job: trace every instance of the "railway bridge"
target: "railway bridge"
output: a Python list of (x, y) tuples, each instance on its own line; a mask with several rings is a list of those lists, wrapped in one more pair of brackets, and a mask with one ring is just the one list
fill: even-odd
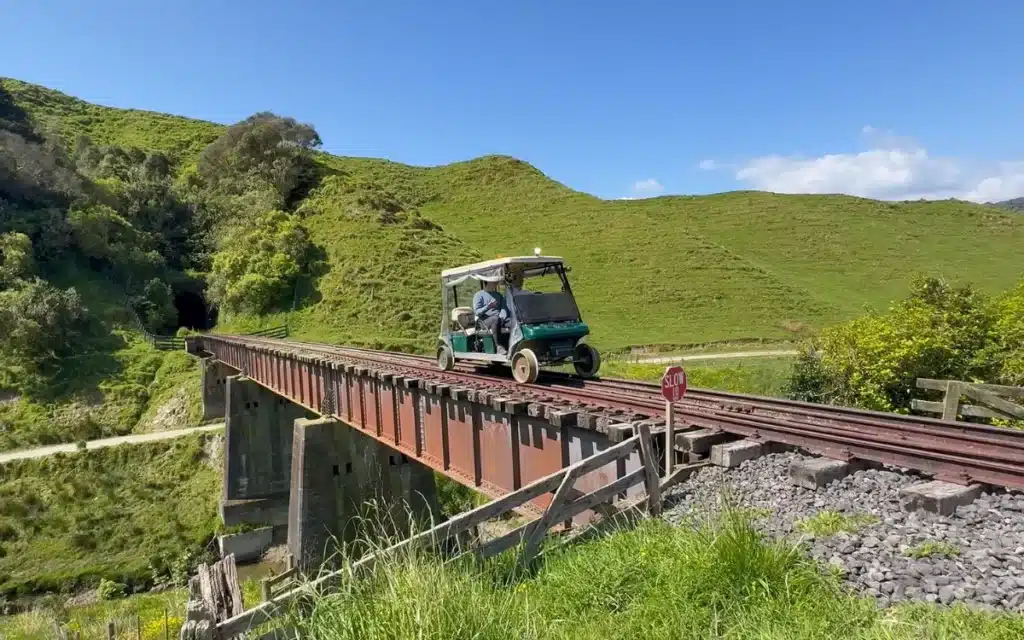
[[(423, 376), (428, 367), (421, 358), (255, 337), (203, 335), (186, 339), (186, 350), (202, 359), (202, 402), (204, 419), (225, 418), (224, 476), (221, 515), (227, 526), (246, 524), (273, 528), (266, 541), (285, 542), (302, 569), (321, 562), (330, 539), (351, 540), (360, 533), (354, 524), (371, 500), (384, 508), (373, 516), (405, 528), (409, 517), (424, 517), (437, 510), (433, 471), (439, 472), (490, 497), (500, 497), (596, 453), (631, 433), (632, 426), (570, 409), (564, 405), (519, 399), (499, 385), (472, 384), (477, 375), (461, 372)], [(589, 473), (577, 481), (575, 493), (598, 489), (642, 467), (637, 453)], [(543, 494), (523, 508), (532, 516), (541, 514), (552, 496)], [(641, 491), (635, 486), (625, 496)]]
[[(300, 567), (311, 567), (321, 559), (331, 536), (346, 540), (358, 534), (352, 525), (362, 506), (376, 498), (398, 525), (437, 509), (433, 471), (439, 472), (490, 497), (498, 498), (580, 461), (632, 435), (642, 422), (651, 427), (659, 466), (708, 459), (725, 467), (778, 447), (794, 447), (823, 456), (817, 465), (794, 473), (795, 482), (822, 483), (860, 464), (888, 464), (926, 474), (918, 503), (960, 504), (978, 493), (985, 484), (1024, 490), (1024, 431), (946, 420), (889, 414), (695, 389), (674, 407), (676, 434), (669, 448), (658, 385), (618, 380), (586, 380), (551, 372), (532, 384), (519, 385), (507, 377), (463, 365), (441, 372), (430, 358), (254, 336), (201, 335), (185, 339), (188, 352), (203, 359), (202, 390), (204, 418), (225, 418), (224, 482), (221, 509), (225, 524), (266, 525), (279, 542), (286, 541)], [(580, 477), (575, 492), (596, 490), (643, 468), (639, 453), (633, 453)], [(538, 516), (553, 498), (544, 493), (523, 508)]]

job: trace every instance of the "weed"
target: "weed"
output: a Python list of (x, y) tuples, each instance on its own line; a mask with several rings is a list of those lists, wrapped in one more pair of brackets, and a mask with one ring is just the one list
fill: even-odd
[(878, 517), (868, 514), (845, 514), (830, 510), (826, 510), (809, 517), (798, 520), (795, 524), (796, 530), (819, 537), (833, 536), (840, 532), (853, 533), (878, 522)]
[(954, 545), (945, 542), (929, 540), (909, 548), (904, 552), (908, 557), (915, 558), (942, 557), (952, 558), (959, 555), (959, 549)]

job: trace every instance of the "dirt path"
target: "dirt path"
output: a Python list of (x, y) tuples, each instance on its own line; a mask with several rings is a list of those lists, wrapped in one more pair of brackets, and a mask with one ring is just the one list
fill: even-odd
[(746, 351), (722, 353), (643, 357), (638, 359), (630, 359), (627, 361), (643, 364), (665, 364), (679, 362), (747, 358), (796, 356), (799, 352), (795, 350), (767, 350), (763, 351)]
[[(191, 434), (218, 430), (224, 427), (223, 422), (211, 425), (150, 433), (138, 434), (93, 440), (86, 443), (88, 450), (125, 444), (132, 444), (156, 441), (179, 437)], [(45, 457), (58, 453), (74, 453), (78, 451), (78, 445), (74, 443), (63, 444), (4, 452), (0, 452), (0, 464), (17, 460)]]

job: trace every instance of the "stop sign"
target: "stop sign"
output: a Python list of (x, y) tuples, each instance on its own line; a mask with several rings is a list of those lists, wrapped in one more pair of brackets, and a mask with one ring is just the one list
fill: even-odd
[(670, 402), (677, 402), (682, 399), (686, 392), (687, 388), (687, 379), (686, 374), (682, 367), (678, 366), (672, 366), (667, 368), (661, 380), (661, 391), (666, 400)]

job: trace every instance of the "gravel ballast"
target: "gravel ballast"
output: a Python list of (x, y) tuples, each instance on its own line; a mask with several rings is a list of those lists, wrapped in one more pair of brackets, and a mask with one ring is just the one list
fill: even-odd
[[(763, 456), (729, 469), (709, 465), (667, 493), (665, 518), (678, 525), (687, 516), (702, 516), (726, 494), (735, 507), (754, 510), (754, 523), (771, 536), (803, 539), (813, 557), (844, 571), (844, 580), (858, 591), (876, 598), (882, 607), (909, 599), (952, 605), (960, 601), (979, 608), (1024, 611), (1024, 494), (1017, 492), (984, 493), (971, 505), (960, 507), (952, 517), (903, 510), (899, 490), (925, 479), (916, 475), (883, 468), (860, 470), (815, 491), (794, 485), (789, 476), (790, 463), (810, 457), (790, 452)], [(800, 530), (796, 523), (825, 511), (839, 512), (858, 522), (854, 531), (815, 537)], [(928, 549), (956, 551), (948, 557), (940, 553), (916, 558), (907, 554)]]

